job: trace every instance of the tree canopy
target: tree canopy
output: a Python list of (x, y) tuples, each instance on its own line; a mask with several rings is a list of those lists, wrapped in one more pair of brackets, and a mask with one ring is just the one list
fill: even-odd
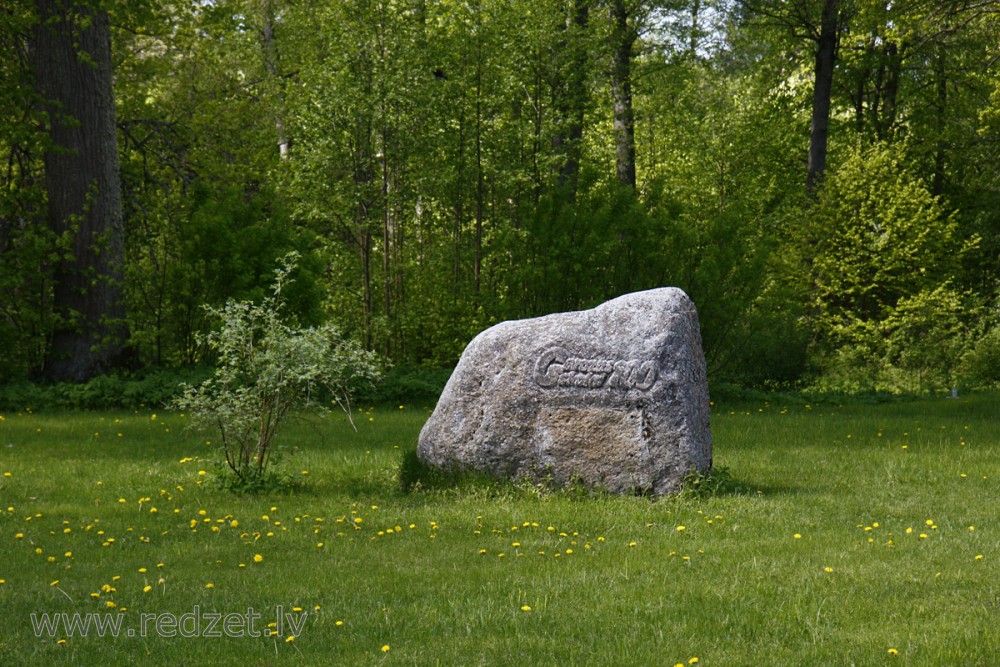
[[(200, 333), (210, 325), (204, 307), (264, 298), (278, 260), (294, 250), (302, 259), (285, 303), (305, 326), (329, 323), (400, 365), (450, 365), (475, 333), (500, 320), (588, 307), (626, 292), (673, 284), (687, 291), (699, 309), (711, 379), (721, 382), (921, 391), (968, 382), (995, 384), (1000, 294), (1000, 3), (993, 1), (873, 0), (319, 0), (219, 0), (209, 3), (15, 0), (0, 10), (0, 345), (0, 381), (45, 374), (67, 334), (86, 332), (83, 354), (98, 354), (92, 373), (120, 365), (177, 366), (211, 360)], [(90, 131), (39, 66), (35, 44), (60, 24), (84, 34), (105, 25), (110, 52), (117, 166), (97, 157), (117, 178), (88, 176), (75, 212), (58, 208), (65, 182), (51, 171), (57, 158), (86, 155), (53, 132), (53, 121)], [(83, 74), (102, 71), (96, 52), (78, 48), (70, 67)], [(107, 290), (96, 315), (63, 294), (91, 295)], [(119, 217), (103, 208), (111, 189), (119, 192)], [(80, 222), (98, 216), (96, 232)]]

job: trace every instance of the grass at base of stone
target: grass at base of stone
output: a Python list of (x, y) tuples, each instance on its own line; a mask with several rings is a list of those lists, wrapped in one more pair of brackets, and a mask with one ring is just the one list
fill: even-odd
[[(722, 483), (672, 498), (619, 497), (473, 480), (404, 489), (399, 476), (405, 452), (412, 451), (427, 410), (409, 408), (356, 413), (356, 433), (343, 418), (294, 423), (284, 437), (290, 451), (281, 468), (299, 482), (296, 490), (264, 496), (236, 496), (212, 483), (216, 450), (183, 429), (184, 417), (153, 412), (4, 414), (0, 434), (0, 604), (7, 614), (0, 632), (0, 664), (424, 665), (687, 665), (991, 665), (1000, 663), (1000, 517), (996, 503), (1000, 471), (1000, 396), (990, 395), (878, 405), (718, 405), (712, 415), (716, 466), (727, 474)], [(43, 613), (91, 620), (88, 634), (34, 631)], [(97, 637), (96, 620), (119, 620), (118, 636)]]

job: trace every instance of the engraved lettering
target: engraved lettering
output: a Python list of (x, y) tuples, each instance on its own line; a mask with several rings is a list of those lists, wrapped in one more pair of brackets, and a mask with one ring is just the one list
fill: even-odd
[(577, 387), (587, 389), (637, 389), (641, 391), (647, 391), (653, 387), (658, 378), (658, 366), (654, 360), (625, 360), (573, 357), (562, 347), (554, 347), (542, 352), (534, 367), (534, 378), (537, 384), (543, 388), (564, 387)]
[(565, 350), (561, 348), (551, 348), (542, 354), (535, 366), (535, 379), (538, 384), (543, 387), (554, 387), (559, 382), (564, 370), (564, 364), (567, 358), (567, 354)]

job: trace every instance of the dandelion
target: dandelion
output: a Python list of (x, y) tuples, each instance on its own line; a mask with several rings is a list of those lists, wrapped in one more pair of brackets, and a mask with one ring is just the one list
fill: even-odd
[(894, 656), (898, 655), (898, 650), (895, 648), (889, 648), (888, 650), (888, 654)]
[(253, 557), (253, 561), (258, 564), (262, 562), (264, 559), (262, 555), (260, 554), (255, 554)]
[(828, 573), (832, 573), (833, 571), (832, 567), (828, 566), (824, 567), (824, 572)]
[(387, 653), (390, 649), (390, 647), (388, 644), (381, 646), (381, 650), (383, 653)]
[(675, 530), (679, 532), (682, 531), (683, 531), (686, 529), (684, 525), (678, 525)]
[(285, 640), (286, 643), (290, 643), (294, 641), (295, 640), (295, 636), (293, 635), (289, 635)]
[(337, 627), (341, 627), (344, 625), (344, 621), (340, 620), (338, 620), (335, 622), (335, 626)]
[(527, 612), (532, 612), (532, 608), (529, 605), (525, 604), (520, 608), (522, 612), (528, 613)]
[(145, 587), (144, 585), (143, 591), (144, 593), (148, 593), (152, 588), (150, 585), (146, 585)]
[(214, 583), (213, 583), (210, 582), (205, 584), (205, 588), (207, 589), (211, 589), (215, 587)]
[(801, 534), (797, 533), (793, 535), (794, 540), (795, 539), (801, 539)]

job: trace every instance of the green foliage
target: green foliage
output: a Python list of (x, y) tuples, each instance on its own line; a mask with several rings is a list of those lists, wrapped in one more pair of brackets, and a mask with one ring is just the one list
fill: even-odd
[(182, 384), (203, 381), (209, 374), (209, 369), (192, 367), (167, 369), (148, 368), (133, 374), (98, 376), (84, 383), (39, 383), (22, 379), (0, 384), (0, 408), (8, 410), (23, 410), (42, 411), (64, 409), (133, 409), (141, 407), (163, 408), (180, 394)]
[(373, 385), (367, 381), (352, 387), (351, 393), (355, 398), (355, 402), (361, 404), (382, 404), (392, 406), (409, 405), (432, 406), (436, 403), (452, 373), (452, 368), (394, 366), (386, 371), (378, 382)]
[(815, 357), (823, 374), (819, 386), (828, 389), (915, 391), (945, 388), (954, 384), (953, 370), (963, 352), (970, 313), (965, 305), (969, 297), (949, 286), (963, 252), (972, 244), (960, 242), (955, 221), (919, 179), (902, 166), (898, 153), (888, 146), (880, 145), (854, 151), (827, 179), (798, 236), (799, 285), (808, 293), (804, 323), (813, 336)]
[(216, 432), (227, 464), (237, 479), (232, 487), (245, 491), (269, 489), (268, 466), (274, 457), (275, 441), (281, 426), (292, 410), (309, 406), (325, 410), (324, 399), (337, 404), (350, 416), (350, 383), (378, 378), (379, 371), (373, 355), (346, 339), (330, 324), (304, 328), (295, 327), (284, 310), (286, 303), (285, 290), (298, 257), (293, 253), (286, 256), (276, 274), (273, 291), (259, 303), (229, 300), (222, 308), (205, 307), (220, 327), (198, 338), (218, 358), (214, 374), (197, 387), (189, 386), (172, 404), (178, 409), (191, 412), (193, 426)]
[[(613, 31), (607, 6), (587, 0), (478, 0), (470, 3), (380, 0), (155, 3), (102, 3), (112, 17), (115, 96), (126, 233), (126, 289), (131, 343), (145, 365), (170, 368), (209, 361), (195, 334), (207, 325), (205, 304), (219, 308), (229, 299), (258, 301), (269, 293), (270, 267), (289, 250), (299, 251), (301, 279), (289, 286), (285, 308), (307, 325), (335, 321), (343, 334), (407, 367), (452, 366), (472, 336), (499, 320), (590, 306), (625, 292), (673, 284), (686, 290), (698, 306), (711, 379), (761, 387), (789, 387), (812, 381), (840, 389), (912, 391), (947, 385), (945, 366), (967, 350), (936, 350), (918, 337), (958, 343), (983, 338), (971, 306), (996, 303), (1000, 266), (1000, 103), (996, 39), (1000, 16), (968, 3), (926, 13), (916, 3), (841, 3), (841, 47), (834, 76), (826, 193), (815, 203), (803, 197), (813, 64), (813, 41), (821, 4), (696, 2), (678, 3), (625, 2), (637, 39), (631, 58), (638, 187), (621, 190), (616, 181), (609, 65)], [(0, 382), (35, 374), (54, 326), (48, 268), (62, 241), (44, 233), (43, 136), (25, 40), (33, 25), (33, 4), (16, 0), (0, 19), (0, 160)], [(402, 399), (392, 380), (374, 400)]]
[(1000, 383), (1000, 325), (995, 324), (969, 346), (961, 361), (961, 372), (960, 376), (964, 382), (973, 387), (997, 387)]

